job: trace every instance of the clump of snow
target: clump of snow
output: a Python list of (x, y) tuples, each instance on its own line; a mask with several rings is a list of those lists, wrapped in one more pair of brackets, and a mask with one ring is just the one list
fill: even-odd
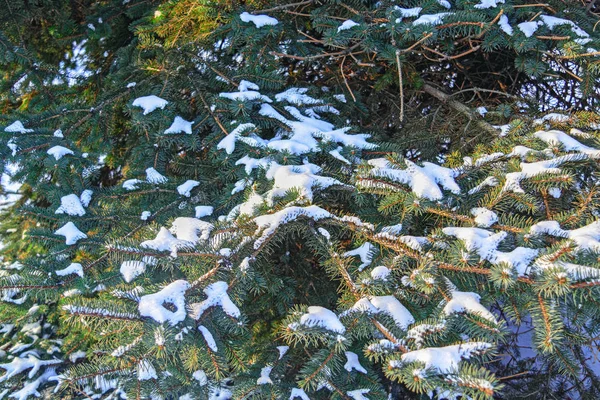
[(149, 95), (151, 96), (147, 96), (136, 98), (131, 105), (143, 108), (143, 115), (147, 115), (158, 108), (163, 109), (169, 102), (154, 95)]
[(247, 23), (252, 22), (257, 27), (255, 28), (260, 28), (264, 26), (273, 26), (278, 24), (278, 20), (272, 17), (265, 15), (253, 15), (246, 12), (244, 12), (239, 16), (242, 21)]
[(6, 127), (5, 127), (4, 131), (8, 133), (29, 133), (34, 132), (34, 130), (25, 128), (22, 122), (18, 120)]
[(143, 211), (141, 214), (140, 219), (144, 221), (148, 220), (152, 214), (150, 211)]
[(296, 206), (288, 207), (275, 213), (261, 216), (254, 218), (254, 222), (258, 225), (257, 234), (262, 230), (262, 236), (255, 242), (254, 247), (255, 249), (259, 248), (266, 239), (275, 232), (280, 225), (290, 222), (301, 216), (307, 217), (317, 221), (322, 219), (329, 218), (332, 216), (329, 212), (315, 205), (304, 207), (300, 207)]
[(158, 172), (155, 168), (151, 167), (146, 169), (146, 180), (150, 183), (158, 184), (167, 182), (169, 178), (167, 178)]
[(146, 263), (143, 261), (134, 261), (128, 260), (130, 261), (123, 261), (120, 267), (120, 272), (122, 275), (124, 280), (128, 283), (132, 282), (136, 277), (142, 274), (146, 271)]
[(403, 363), (416, 362), (420, 362), (425, 364), (425, 368), (431, 368), (441, 373), (455, 372), (458, 371), (458, 366), (461, 359), (468, 359), (472, 356), (484, 352), (492, 347), (489, 343), (481, 342), (469, 342), (456, 345), (441, 347), (432, 347), (416, 350), (406, 353), (401, 356), (401, 361), (389, 361), (392, 368), (399, 368)]
[(86, 189), (81, 193), (80, 198), (81, 203), (83, 206), (84, 207), (88, 207), (90, 202), (92, 198), (93, 192), (92, 190)]
[[(139, 301), (138, 308), (141, 316), (149, 317), (160, 323), (168, 322), (172, 326), (184, 320), (186, 316), (185, 301), (185, 292), (191, 286), (186, 280), (177, 280), (164, 287), (161, 291), (148, 295), (142, 296)], [(170, 303), (174, 305), (176, 311), (171, 311), (163, 306), (164, 303)]]
[(326, 308), (318, 306), (309, 306), (307, 309), (307, 313), (303, 314), (300, 319), (300, 324), (309, 327), (319, 327), (342, 334), (346, 331), (345, 327), (334, 313), (330, 310)]
[(500, 4), (502, 4), (506, 1), (502, 0), (480, 0), (480, 3), (474, 5), (474, 8), (481, 9), (495, 8)]
[(61, 129), (58, 129), (53, 132), (53, 137), (61, 138), (65, 138), (64, 137), (63, 133)]
[(81, 216), (85, 215), (85, 210), (80, 199), (81, 198), (74, 194), (69, 194), (69, 195), (61, 197), (61, 206), (54, 212), (57, 214), (67, 214), (73, 216)]
[(47, 154), (54, 157), (57, 162), (59, 160), (66, 155), (73, 155), (74, 153), (73, 151), (65, 147), (57, 145), (47, 150)]
[(438, 25), (442, 23), (444, 17), (451, 14), (451, 13), (444, 12), (442, 13), (432, 14), (428, 14), (422, 15), (412, 23), (414, 26), (427, 24), (434, 25)]
[(166, 134), (174, 134), (181, 133), (192, 134), (192, 126), (193, 122), (186, 120), (179, 116), (176, 116), (172, 125), (163, 132)]
[(70, 265), (65, 268), (61, 270), (57, 270), (55, 271), (56, 275), (61, 276), (66, 276), (71, 274), (75, 274), (83, 278), (84, 274), (83, 268), (81, 264), (79, 263), (71, 263)]
[(187, 181), (177, 187), (177, 190), (179, 194), (183, 196), (190, 197), (191, 195), (191, 191), (192, 189), (200, 184), (198, 181), (192, 180), (187, 180)]
[(159, 251), (170, 251), (172, 256), (176, 258), (178, 249), (188, 247), (193, 244), (182, 240), (179, 240), (173, 236), (169, 230), (162, 226), (155, 239), (145, 241), (140, 244), (141, 247), (153, 249)]
[(214, 208), (211, 206), (196, 206), (195, 209), (195, 217), (197, 218), (201, 218), (203, 217), (212, 215)]
[(448, 301), (443, 310), (446, 315), (450, 315), (456, 313), (467, 312), (476, 314), (492, 322), (497, 322), (495, 316), (486, 308), (480, 304), (480, 298), (479, 294), (471, 292), (462, 292), (454, 290), (451, 293), (452, 297), (450, 301)]
[(577, 229), (569, 230), (562, 229), (557, 221), (540, 221), (532, 226), (529, 233), (535, 235), (546, 234), (559, 237), (567, 238), (575, 242), (578, 251), (585, 250), (600, 251), (600, 221), (596, 221)]
[(486, 228), (491, 226), (497, 222), (498, 218), (497, 214), (490, 210), (486, 208), (477, 207), (479, 208), (473, 208), (470, 210), (472, 215), (475, 217), (474, 221), (478, 226)]
[(200, 303), (191, 304), (191, 317), (198, 320), (209, 307), (220, 306), (226, 314), (237, 319), (241, 314), (239, 308), (232, 302), (227, 292), (228, 286), (226, 282), (218, 281), (211, 284), (204, 289), (204, 293), (207, 295), (207, 299), (206, 299)]
[(447, 227), (442, 229), (443, 233), (447, 235), (456, 237), (464, 242), (465, 246), (468, 251), (475, 251), (483, 259), (488, 261), (493, 264), (507, 263), (516, 268), (520, 276), (525, 274), (531, 262), (538, 255), (538, 250), (522, 247), (518, 247), (510, 252), (502, 252), (497, 249), (498, 245), (506, 238), (507, 232), (501, 232), (495, 233), (479, 228), (453, 227)]
[(507, 35), (512, 36), (513, 34), (513, 29), (508, 20), (508, 17), (505, 15), (501, 15), (500, 19), (499, 19), (498, 23), (502, 31), (504, 31)]
[(371, 277), (375, 280), (387, 280), (387, 278), (391, 272), (387, 267), (383, 266), (379, 266), (374, 268), (371, 272)]
[(266, 366), (261, 369), (261, 375), (257, 380), (256, 384), (258, 385), (273, 384), (273, 383), (270, 377), (270, 374), (273, 368), (273, 367), (269, 365), (270, 366)]
[(73, 222), (68, 222), (60, 228), (54, 232), (54, 234), (64, 236), (66, 240), (66, 245), (72, 245), (76, 244), (78, 240), (82, 239), (87, 238), (87, 235), (78, 229)]
[(217, 352), (218, 348), (215, 340), (213, 336), (210, 332), (205, 326), (199, 324), (198, 329), (202, 334), (205, 340), (207, 345), (212, 351)]
[[(439, 200), (444, 197), (439, 185), (455, 194), (460, 194), (460, 189), (454, 178), (459, 175), (458, 171), (433, 164), (428, 162), (424, 162), (422, 167), (408, 160), (404, 160), (407, 168), (404, 170), (394, 168), (387, 159), (381, 158), (367, 161), (373, 168), (369, 172), (369, 176), (386, 178), (392, 181), (409, 185), (417, 196), (433, 200)], [(371, 185), (363, 181), (358, 181), (362, 185)]]
[(355, 390), (346, 392), (348, 396), (355, 400), (370, 400), (365, 396), (363, 396), (371, 391), (369, 390), (371, 389), (359, 389)]
[(344, 369), (349, 372), (353, 370), (355, 370), (364, 374), (368, 374), (365, 368), (361, 365), (358, 359), (358, 355), (352, 352), (348, 351), (345, 352), (345, 353), (347, 360), (344, 366)]
[(527, 38), (531, 37), (537, 30), (540, 26), (542, 24), (538, 21), (527, 21), (529, 22), (524, 22), (517, 25), (517, 26), (523, 33)]
[(293, 388), (290, 395), (289, 400), (292, 400), (296, 398), (300, 398), (302, 400), (310, 400), (310, 399), (304, 390), (299, 388)]
[(173, 222), (170, 231), (176, 235), (177, 239), (188, 242), (195, 245), (200, 240), (204, 241), (208, 240), (210, 233), (213, 229), (213, 225), (209, 223), (196, 218), (186, 217), (178, 217)]
[(364, 244), (357, 248), (353, 250), (345, 252), (343, 255), (345, 257), (355, 256), (359, 256), (362, 264), (358, 268), (359, 271), (361, 271), (367, 266), (371, 264), (372, 260), (372, 254), (375, 248), (370, 242), (365, 242)]
[(124, 181), (122, 185), (123, 188), (129, 191), (138, 189), (137, 185), (135, 184), (142, 183), (142, 181), (138, 179), (130, 179), (125, 181)]
[(356, 26), (361, 25), (352, 20), (346, 20), (337, 28), (337, 32), (342, 32), (340, 31), (348, 30)]
[(137, 368), (137, 376), (139, 381), (154, 379), (158, 379), (157, 373), (155, 369), (152, 365), (148, 360), (144, 359), (139, 362)]

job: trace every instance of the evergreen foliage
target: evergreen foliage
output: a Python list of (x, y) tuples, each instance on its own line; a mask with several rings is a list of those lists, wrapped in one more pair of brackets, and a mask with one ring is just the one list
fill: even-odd
[[(414, 1), (176, 2), (114, 0), (103, 2), (16, 2), (0, 12), (3, 76), (1, 82), (5, 114), (0, 136), (3, 177), (21, 184), (15, 204), (5, 209), (0, 228), (4, 258), (0, 273), (0, 370), (0, 397), (220, 399), (307, 398), (377, 399), (430, 397), (487, 399), (496, 396), (599, 397), (597, 351), (600, 232), (597, 191), (600, 117), (595, 113), (598, 53), (593, 9), (574, 4), (562, 12), (562, 2), (534, 5), (518, 1)], [(569, 115), (536, 113), (556, 108), (581, 111)]]

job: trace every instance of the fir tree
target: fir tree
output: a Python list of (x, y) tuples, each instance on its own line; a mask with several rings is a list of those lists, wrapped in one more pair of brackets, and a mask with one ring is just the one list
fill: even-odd
[[(484, 64), (486, 46), (472, 44), (506, 34), (503, 54), (490, 45), (488, 53), (512, 61), (507, 73), (520, 78), (511, 95), (539, 88), (546, 107), (555, 107), (534, 70), (515, 71), (518, 56), (544, 71), (558, 68), (564, 53), (576, 72), (595, 82), (594, 55), (576, 46), (592, 25), (584, 10), (574, 6), (570, 23), (545, 18), (518, 5), (452, 3), (449, 15), (430, 16), (447, 8), (445, 2), (415, 4), (306, 2), (265, 5), (262, 11), (239, 10), (235, 2), (186, 8), (185, 2), (164, 4), (153, 10), (142, 3), (114, 1), (87, 12), (79, 26), (89, 41), (63, 45), (55, 54), (74, 53), (62, 67), (14, 89), (10, 115), (2, 133), (2, 158), (19, 166), (11, 178), (24, 183), (21, 200), (3, 226), (8, 249), (1, 279), (4, 340), (1, 383), (12, 397), (23, 398), (53, 391), (60, 397), (209, 398), (383, 398), (425, 393), (442, 398), (489, 398), (499, 393), (597, 397), (598, 385), (593, 363), (596, 323), (598, 229), (596, 221), (597, 116), (593, 113), (513, 121), (491, 146), (478, 146), (463, 160), (459, 151), (448, 156), (445, 167), (404, 158), (363, 132), (377, 114), (368, 115), (370, 97), (406, 79), (404, 64), (424, 74), (406, 85), (407, 93), (423, 90), (458, 116), (456, 124), (476, 126), (485, 141), (501, 134), (490, 125), (497, 117), (484, 118), (449, 93), (464, 76), (434, 83), (427, 76), (447, 64), (442, 59), (427, 64), (421, 57), (430, 48), (446, 57)], [(509, 36), (502, 15), (514, 26), (535, 16), (543, 21)], [(436, 119), (429, 103), (417, 101), (404, 117), (407, 121), (422, 111)], [(62, 105), (36, 90), (50, 86), (67, 94)], [(576, 78), (561, 77), (557, 86), (590, 93)], [(526, 38), (529, 30), (561, 32), (563, 38)], [(399, 118), (387, 109), (397, 98), (383, 100), (380, 112)], [(10, 41), (24, 34), (7, 21)], [(550, 59), (534, 59), (542, 42)], [(581, 96), (580, 108), (594, 107), (594, 99)], [(398, 26), (417, 31), (422, 36), (400, 35)], [(416, 147), (395, 145), (405, 156)], [(177, 26), (201, 29), (179, 33)], [(351, 61), (354, 78), (343, 67)], [(35, 71), (34, 64), (24, 64), (23, 71)], [(462, 148), (453, 137), (449, 148)], [(199, 26), (212, 17), (215, 25)]]

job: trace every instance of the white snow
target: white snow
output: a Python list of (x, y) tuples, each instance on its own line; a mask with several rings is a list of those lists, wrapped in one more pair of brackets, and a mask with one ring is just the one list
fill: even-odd
[(486, 208), (477, 207), (470, 210), (471, 214), (475, 217), (474, 222), (479, 226), (485, 228), (490, 227), (498, 221), (498, 217), (496, 213)]
[(289, 346), (277, 346), (278, 352), (279, 352), (279, 356), (278, 359), (281, 360), (285, 354), (286, 354), (289, 349)]
[(502, 0), (481, 0), (479, 4), (474, 5), (474, 8), (481, 9), (495, 8), (500, 4), (502, 4), (506, 1)]
[(54, 157), (56, 161), (60, 160), (63, 156), (68, 155), (73, 155), (74, 153), (73, 151), (65, 147), (57, 145), (47, 150), (47, 154)]
[(71, 274), (75, 274), (83, 278), (84, 274), (83, 268), (81, 264), (79, 263), (71, 263), (70, 265), (65, 268), (61, 270), (55, 270), (56, 275), (61, 276), (66, 276)]
[(54, 234), (64, 236), (66, 240), (66, 245), (74, 245), (78, 240), (82, 239), (87, 238), (87, 235), (78, 229), (73, 222), (68, 222), (60, 228), (54, 232)]
[(146, 115), (158, 108), (163, 109), (169, 102), (154, 95), (149, 96), (139, 97), (133, 101), (132, 105), (140, 107), (144, 109), (143, 115)]
[[(232, 154), (235, 149), (236, 140), (242, 138), (242, 133), (256, 128), (255, 124), (249, 123), (245, 123), (238, 126), (221, 140), (217, 145), (217, 149), (224, 149), (227, 154)], [(253, 92), (244, 92), (247, 93), (255, 93)]]
[(137, 368), (137, 377), (139, 381), (154, 379), (158, 379), (157, 373), (155, 369), (152, 365), (148, 360), (144, 359), (139, 362)]
[(561, 25), (570, 25), (571, 29), (577, 36), (585, 38), (589, 37), (589, 34), (579, 27), (573, 21), (546, 15), (540, 15), (540, 18), (547, 27), (551, 30), (555, 27)]
[(278, 24), (278, 20), (274, 18), (270, 17), (266, 15), (252, 15), (244, 11), (240, 16), (241, 20), (246, 23), (251, 22), (257, 27), (255, 28), (260, 28), (264, 26), (272, 26)]
[(338, 32), (351, 29), (352, 27), (360, 25), (360, 24), (352, 20), (346, 20), (337, 28), (337, 32)]
[(510, 252), (502, 252), (497, 249), (498, 245), (506, 238), (507, 233), (502, 231), (495, 233), (479, 228), (455, 227), (447, 227), (442, 229), (443, 233), (447, 235), (456, 237), (464, 242), (465, 246), (468, 251), (475, 251), (482, 259), (486, 260), (495, 265), (505, 262), (516, 268), (520, 276), (525, 274), (531, 262), (538, 255), (538, 250), (522, 247), (518, 247)]
[(202, 334), (205, 340), (207, 345), (212, 351), (217, 352), (218, 348), (215, 340), (213, 336), (209, 330), (204, 326), (199, 324), (198, 329)]
[(170, 251), (172, 257), (177, 257), (177, 249), (188, 247), (193, 244), (182, 240), (179, 240), (173, 236), (169, 230), (162, 226), (155, 239), (145, 241), (140, 244), (141, 247), (153, 249), (159, 251)]
[(142, 183), (142, 181), (138, 179), (130, 179), (123, 182), (122, 186), (124, 189), (129, 191), (138, 189), (137, 185), (135, 184)]
[(214, 210), (213, 206), (196, 206), (195, 209), (195, 217), (197, 218), (201, 218), (203, 217), (212, 215), (212, 214)]
[(41, 360), (30, 353), (26, 358), (16, 357), (9, 363), (0, 364), (0, 368), (6, 371), (5, 375), (0, 376), (0, 382), (3, 382), (31, 368), (27, 378), (31, 379), (38, 373), (41, 367), (62, 363), (62, 361), (57, 359), (49, 360)]
[(371, 277), (375, 280), (387, 280), (387, 278), (391, 272), (387, 267), (383, 266), (379, 266), (374, 268), (371, 272)]
[(174, 134), (181, 133), (192, 134), (192, 126), (193, 122), (186, 120), (179, 116), (176, 116), (171, 126), (164, 131), (165, 134)]
[(77, 195), (73, 194), (69, 194), (69, 195), (61, 197), (61, 206), (54, 212), (57, 214), (67, 214), (73, 216), (81, 216), (85, 215), (85, 210), (82, 204), (80, 199)]
[(192, 304), (190, 307), (191, 311), (191, 317), (198, 320), (209, 307), (220, 306), (226, 314), (237, 319), (241, 314), (239, 308), (233, 303), (227, 293), (228, 285), (226, 282), (218, 281), (209, 285), (204, 289), (204, 293), (207, 295), (207, 299), (199, 303)]
[(53, 137), (61, 138), (65, 138), (64, 137), (63, 133), (61, 129), (58, 129), (53, 132)]
[(208, 382), (208, 380), (206, 374), (203, 370), (196, 370), (192, 375), (192, 377), (198, 381), (200, 386), (203, 386), (207, 384)]
[(542, 24), (538, 21), (531, 21), (527, 22), (524, 22), (517, 25), (518, 28), (523, 32), (525, 36), (529, 38), (530, 37), (535, 33), (540, 26)]
[(79, 350), (74, 352), (69, 355), (69, 360), (73, 363), (74, 363), (78, 360), (86, 357), (86, 352), (84, 351)]
[(29, 133), (34, 132), (34, 130), (25, 128), (22, 122), (18, 120), (6, 127), (5, 127), (4, 131), (8, 133)]
[[(184, 320), (186, 316), (185, 301), (185, 292), (191, 286), (186, 280), (176, 280), (168, 285), (158, 292), (148, 295), (142, 296), (139, 302), (138, 309), (141, 316), (149, 317), (160, 323), (168, 322), (172, 326)], [(162, 305), (166, 302), (173, 304), (177, 310), (171, 311)]]
[(146, 174), (146, 180), (150, 183), (158, 184), (167, 182), (169, 178), (167, 178), (158, 172), (155, 168), (151, 167), (145, 170)]
[(370, 242), (365, 242), (364, 244), (357, 248), (353, 250), (345, 252), (343, 255), (345, 257), (355, 256), (359, 256), (362, 264), (358, 268), (359, 271), (361, 271), (367, 266), (371, 264), (372, 260), (372, 253), (375, 248)]
[(146, 263), (143, 261), (134, 261), (131, 260), (127, 261), (122, 261), (120, 268), (120, 272), (122, 275), (125, 282), (129, 283), (133, 281), (136, 277), (142, 274), (146, 271)]
[[(407, 168), (403, 170), (394, 168), (387, 159), (382, 158), (367, 161), (374, 168), (369, 171), (369, 176), (386, 178), (392, 181), (409, 185), (414, 193), (418, 196), (432, 200), (439, 200), (444, 197), (439, 185), (455, 194), (460, 194), (460, 189), (454, 178), (459, 175), (458, 171), (427, 162), (423, 162), (423, 166), (419, 166), (412, 162), (406, 159), (404, 160)], [(370, 185), (363, 181), (358, 182), (362, 185)]]
[(177, 190), (179, 194), (186, 197), (190, 197), (191, 195), (191, 191), (192, 189), (200, 184), (200, 182), (193, 180), (187, 180), (187, 181), (177, 187)]
[(452, 297), (450, 301), (448, 301), (443, 310), (446, 315), (465, 312), (476, 314), (486, 319), (495, 323), (497, 322), (495, 316), (486, 308), (480, 304), (480, 298), (479, 294), (471, 292), (462, 292), (454, 290), (451, 293)]
[(508, 20), (508, 17), (505, 15), (501, 15), (500, 19), (499, 19), (498, 23), (502, 31), (504, 31), (507, 35), (512, 36), (513, 32), (513, 29)]
[(261, 369), (261, 375), (257, 380), (256, 384), (258, 385), (273, 384), (273, 383), (270, 377), (270, 374), (273, 368), (272, 366), (266, 366)]
[(401, 356), (401, 362), (395, 361), (390, 361), (390, 366), (393, 368), (401, 367), (402, 363), (415, 362), (420, 362), (424, 363), (426, 368), (431, 368), (440, 373), (457, 372), (460, 359), (468, 359), (473, 355), (481, 353), (492, 347), (489, 343), (481, 342), (469, 342), (456, 345), (441, 347), (432, 347), (416, 350), (406, 353)]
[(364, 397), (365, 394), (370, 392), (370, 389), (359, 389), (355, 390), (346, 392), (348, 396), (355, 400), (369, 400), (365, 395)]
[(299, 398), (302, 400), (310, 400), (310, 399), (307, 395), (303, 389), (297, 388), (293, 388), (290, 395), (289, 400), (293, 400), (294, 399)]
[(364, 374), (368, 374), (365, 368), (361, 365), (358, 359), (358, 355), (354, 353), (349, 351), (345, 351), (345, 353), (347, 360), (344, 366), (344, 369), (349, 372), (353, 370), (355, 370)]
[(300, 207), (296, 206), (288, 207), (282, 210), (272, 214), (264, 215), (254, 218), (254, 221), (258, 227), (256, 233), (257, 235), (262, 230), (262, 236), (255, 242), (254, 247), (255, 249), (259, 248), (266, 239), (276, 231), (279, 226), (297, 219), (298, 217), (303, 216), (310, 218), (316, 221), (323, 219), (333, 217), (330, 213), (323, 209), (314, 205), (304, 207)]
[(213, 229), (213, 225), (209, 223), (196, 218), (186, 217), (178, 217), (173, 221), (170, 232), (176, 235), (177, 239), (188, 242), (195, 245), (198, 241), (204, 241), (208, 240), (210, 233)]
[(303, 314), (300, 319), (300, 324), (309, 327), (319, 327), (342, 334), (347, 330), (338, 318), (335, 313), (328, 309), (320, 306), (309, 306), (307, 309), (307, 313)]
[(143, 211), (140, 216), (140, 219), (144, 221), (148, 220), (148, 218), (153, 214), (149, 211)]
[(92, 198), (93, 192), (92, 190), (86, 189), (87, 190), (83, 190), (80, 196), (80, 201), (83, 207), (88, 207), (90, 202)]
[(574, 151), (584, 153), (596, 158), (600, 157), (600, 150), (584, 145), (564, 132), (556, 130), (551, 130), (549, 131), (538, 131), (533, 134), (534, 136), (550, 145), (561, 145), (565, 151)]
[(555, 221), (542, 221), (533, 225), (530, 229), (530, 234), (538, 235), (541, 234), (547, 234), (559, 237), (567, 238), (573, 241), (577, 246), (576, 250), (579, 251), (583, 250), (600, 251), (600, 221), (596, 221), (579, 228), (571, 230), (567, 230), (561, 229), (559, 223)]
[(428, 14), (422, 15), (412, 23), (414, 26), (419, 25), (427, 24), (434, 25), (438, 25), (442, 23), (445, 16), (450, 15), (450, 13), (445, 12), (441, 13), (433, 14)]
[(420, 13), (422, 11), (422, 7), (406, 8), (402, 8), (398, 6), (394, 6), (395, 10), (400, 12), (401, 18), (395, 21), (398, 23), (400, 22), (402, 18), (406, 18), (417, 17)]

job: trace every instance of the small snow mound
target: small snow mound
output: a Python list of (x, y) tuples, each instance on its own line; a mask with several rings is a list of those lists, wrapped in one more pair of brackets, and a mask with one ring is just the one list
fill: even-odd
[(154, 95), (139, 97), (133, 101), (132, 105), (143, 108), (143, 115), (146, 115), (158, 108), (163, 109), (169, 102)]

